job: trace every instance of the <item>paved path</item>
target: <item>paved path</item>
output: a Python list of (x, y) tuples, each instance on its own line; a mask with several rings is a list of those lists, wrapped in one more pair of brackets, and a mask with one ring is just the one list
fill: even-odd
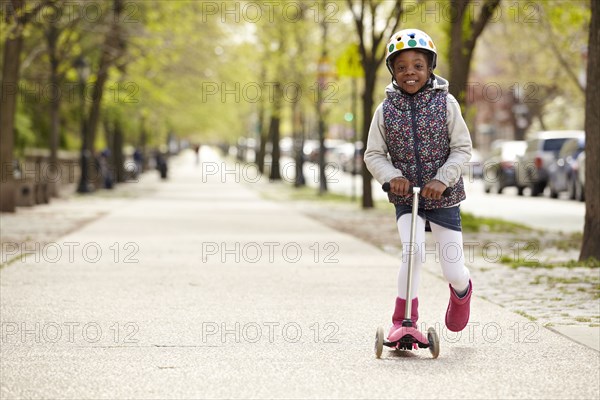
[(236, 183), (236, 174), (204, 176), (188, 157), (172, 169), (171, 179), (153, 194), (126, 202), (108, 214), (59, 239), (40, 258), (30, 254), (25, 263), (17, 262), (0, 269), (1, 308), (0, 391), (1, 399), (34, 398), (91, 399), (112, 398), (474, 398), (595, 398), (600, 397), (599, 353), (567, 339), (501, 307), (475, 297), (470, 327), (457, 336), (442, 328), (448, 288), (437, 276), (424, 272), (421, 285), (421, 321), (437, 327), (441, 337), (441, 356), (433, 361), (425, 349), (401, 355), (385, 350), (383, 360), (373, 356), (373, 336), (377, 325), (387, 326), (395, 293), (397, 259), (350, 236), (332, 230), (282, 204), (266, 201), (247, 183)]

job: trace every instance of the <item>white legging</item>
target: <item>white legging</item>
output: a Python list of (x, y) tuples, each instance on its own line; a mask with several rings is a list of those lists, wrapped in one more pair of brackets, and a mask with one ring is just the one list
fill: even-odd
[(419, 216), (416, 225), (415, 246), (410, 246), (411, 214), (403, 214), (397, 222), (398, 229), (402, 243), (402, 261), (398, 277), (398, 297), (407, 299), (406, 289), (409, 255), (414, 252), (414, 261), (412, 275), (412, 298), (417, 297), (420, 279), (421, 265), (428, 257), (440, 262), (444, 277), (458, 293), (466, 290), (469, 284), (470, 274), (464, 263), (462, 232), (452, 230), (430, 222), (431, 229), (435, 243), (435, 248), (425, 248), (425, 219)]

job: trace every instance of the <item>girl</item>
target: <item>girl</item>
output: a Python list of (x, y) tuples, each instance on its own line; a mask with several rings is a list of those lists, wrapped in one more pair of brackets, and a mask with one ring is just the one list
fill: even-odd
[[(445, 320), (447, 328), (456, 332), (463, 330), (469, 319), (472, 288), (469, 272), (464, 263), (459, 203), (466, 198), (462, 177), (462, 165), (470, 160), (472, 147), (469, 131), (461, 115), (457, 101), (448, 91), (448, 81), (434, 75), (437, 58), (436, 48), (431, 38), (425, 33), (416, 29), (405, 29), (394, 34), (387, 45), (386, 64), (392, 76), (392, 82), (386, 89), (386, 98), (376, 109), (370, 128), (365, 156), (365, 163), (372, 174), (381, 183), (390, 182), (389, 201), (395, 205), (398, 229), (403, 245), (403, 256), (398, 278), (398, 295), (392, 319), (393, 324), (390, 335), (402, 325), (405, 310), (408, 257), (412, 251), (415, 256), (412, 287), (412, 311), (410, 317), (415, 327), (418, 319), (418, 287), (422, 257), (424, 253), (426, 227), (430, 228), (439, 250), (443, 275), (449, 283), (450, 297)], [(415, 246), (409, 246), (412, 203), (411, 186), (420, 186), (423, 199), (420, 203)], [(441, 197), (447, 187), (452, 187), (450, 196)]]

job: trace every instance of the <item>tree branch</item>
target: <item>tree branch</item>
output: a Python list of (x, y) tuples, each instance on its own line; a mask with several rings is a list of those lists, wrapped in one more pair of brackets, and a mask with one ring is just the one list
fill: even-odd
[(546, 44), (550, 43), (550, 48), (561, 66), (565, 71), (568, 76), (576, 85), (583, 95), (585, 92), (585, 88), (580, 82), (576, 74), (571, 67), (569, 62), (565, 58), (563, 54), (557, 45), (552, 28), (547, 18), (539, 18), (545, 30), (549, 40), (544, 40), (542, 44)]
[(374, 4), (374, 0), (369, 0), (370, 17), (371, 19), (370, 23), (371, 31), (371, 50), (370, 59), (373, 60), (375, 59), (376, 48), (377, 48), (375, 28), (376, 24), (376, 14), (377, 8), (378, 6)]
[(472, 26), (472, 31), (470, 37), (468, 37), (465, 43), (465, 47), (471, 52), (473, 51), (478, 37), (480, 36), (488, 22), (491, 17), (499, 5), (501, 0), (486, 0), (483, 6), (478, 18)]
[[(378, 44), (385, 38), (389, 38), (395, 33), (397, 29), (400, 24), (400, 21), (405, 10), (403, 8), (403, 0), (396, 0), (394, 7), (387, 20), (384, 28), (381, 32)], [(380, 56), (378, 60), (378, 66), (384, 60), (385, 56), (385, 50)], [(398, 12), (395, 19), (394, 18), (396, 8)]]
[(27, 12), (24, 14), (19, 18), (18, 19), (20, 23), (24, 25), (26, 24), (33, 18), (45, 7), (51, 4), (56, 2), (56, 0), (44, 0), (37, 4), (31, 11)]
[(361, 59), (364, 69), (367, 56), (366, 47), (364, 39), (364, 4), (365, 0), (361, 0), (360, 7), (360, 14), (356, 13), (353, 7), (352, 0), (347, 0), (347, 4), (353, 16), (355, 23), (359, 40), (359, 50), (361, 55)]
[[(377, 44), (381, 43), (384, 38), (389, 38), (396, 30), (399, 24), (400, 19), (404, 11), (402, 7), (403, 0), (396, 0), (395, 4), (386, 21), (384, 29), (380, 33), (377, 39)], [(398, 14), (396, 19), (394, 21), (395, 12), (393, 12), (398, 8)]]
[[(405, 11), (403, 4), (403, 0), (397, 0), (395, 7), (399, 10), (398, 15), (394, 23), (392, 28), (389, 33), (390, 37), (398, 28), (400, 24), (401, 19)], [(421, 4), (425, 1), (423, 0), (417, 0), (417, 4)]]

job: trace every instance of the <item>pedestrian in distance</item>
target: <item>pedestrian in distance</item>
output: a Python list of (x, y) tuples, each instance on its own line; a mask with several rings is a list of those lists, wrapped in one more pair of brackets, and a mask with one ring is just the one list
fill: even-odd
[(199, 144), (195, 144), (193, 145), (193, 149), (195, 156), (195, 164), (198, 165), (200, 164), (200, 153), (201, 145)]
[[(388, 337), (401, 326), (404, 319), (406, 301), (411, 301), (410, 319), (416, 328), (418, 317), (418, 291), (421, 267), (425, 251), (425, 231), (431, 231), (435, 240), (444, 277), (449, 284), (450, 297), (445, 319), (447, 329), (456, 332), (463, 330), (469, 321), (472, 284), (464, 260), (462, 231), (459, 204), (466, 198), (462, 176), (462, 167), (470, 160), (472, 145), (469, 132), (461, 113), (459, 103), (448, 91), (448, 81), (434, 74), (437, 61), (437, 52), (433, 41), (425, 32), (415, 29), (404, 29), (394, 34), (387, 45), (386, 54), (386, 65), (392, 76), (392, 83), (385, 88), (386, 99), (377, 107), (371, 123), (364, 159), (369, 170), (380, 183), (390, 182), (389, 201), (395, 205), (397, 226), (402, 244), (403, 255), (398, 277), (398, 294), (392, 319), (393, 324)], [(415, 244), (410, 245), (412, 200), (412, 187), (421, 187)], [(408, 267), (408, 259), (412, 251), (414, 258), (411, 299), (406, 299)], [(442, 196), (448, 187), (451, 187), (450, 195)]]

